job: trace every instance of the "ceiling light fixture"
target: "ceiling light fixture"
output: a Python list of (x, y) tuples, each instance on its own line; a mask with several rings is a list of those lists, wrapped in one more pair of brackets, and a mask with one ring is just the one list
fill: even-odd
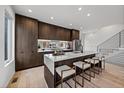
[(51, 20), (55, 19), (53, 18), (55, 17), (50, 17)]
[(31, 9), (27, 9), (29, 10), (27, 11), (31, 13), (33, 11)]
[(79, 6), (78, 11), (81, 11), (83, 9), (80, 7)]
[(88, 13), (87, 16), (90, 16), (92, 14)]
[(72, 24), (69, 25), (72, 26)]

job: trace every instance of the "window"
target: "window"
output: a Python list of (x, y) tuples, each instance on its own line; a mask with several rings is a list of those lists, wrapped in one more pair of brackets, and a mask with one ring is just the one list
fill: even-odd
[(12, 20), (8, 13), (6, 11), (5, 14), (5, 18), (4, 23), (5, 21), (4, 28), (5, 26), (4, 37), (4, 59), (7, 64), (9, 62), (11, 58), (11, 53), (10, 55), (11, 51), (11, 47), (12, 35)]

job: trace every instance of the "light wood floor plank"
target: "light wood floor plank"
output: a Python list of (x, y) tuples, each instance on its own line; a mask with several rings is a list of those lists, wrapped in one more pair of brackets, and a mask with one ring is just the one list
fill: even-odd
[[(124, 68), (116, 65), (106, 63), (106, 67), (105, 71), (104, 71), (98, 75), (96, 75), (96, 77), (91, 79), (91, 82), (90, 82), (86, 80), (84, 82), (84, 88), (123, 88), (124, 86)], [(46, 82), (44, 78), (44, 67), (42, 66), (43, 67), (38, 67), (25, 70), (16, 72), (13, 78), (10, 82), (8, 86), (8, 88), (47, 88), (47, 86)], [(73, 87), (74, 87), (74, 83), (73, 79), (69, 79), (67, 82)], [(76, 77), (77, 81), (81, 83), (81, 79), (82, 80), (80, 76), (78, 76)], [(69, 88), (69, 86), (65, 83), (63, 83), (63, 87), (65, 88)], [(12, 83), (12, 81), (14, 78), (18, 78), (17, 82)], [(81, 88), (82, 87), (78, 84), (77, 83), (77, 88)], [(59, 86), (61, 85), (57, 86), (59, 88), (62, 86)]]

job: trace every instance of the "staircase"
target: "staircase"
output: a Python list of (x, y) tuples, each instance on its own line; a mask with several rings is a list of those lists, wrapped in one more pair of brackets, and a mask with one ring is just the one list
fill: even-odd
[(105, 58), (106, 62), (118, 65), (124, 67), (124, 31), (122, 31), (118, 33), (110, 38), (104, 42), (97, 46), (97, 52), (100, 54), (105, 56)]

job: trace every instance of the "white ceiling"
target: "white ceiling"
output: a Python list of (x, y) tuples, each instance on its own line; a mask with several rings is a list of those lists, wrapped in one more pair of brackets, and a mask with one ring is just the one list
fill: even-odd
[[(56, 5), (58, 6), (54, 5), (14, 5), (12, 7), (16, 13), (27, 16), (32, 17), (41, 21), (57, 25), (73, 29), (77, 29), (83, 31), (85, 31), (98, 28), (105, 26), (119, 24), (124, 24), (124, 6), (110, 5), (107, 6), (103, 5)], [(32, 13), (30, 13), (29, 14), (28, 9), (31, 9), (32, 11)], [(79, 6), (80, 7), (83, 9), (80, 11), (78, 11)], [(50, 17), (54, 17), (53, 21), (52, 19), (51, 21)], [(92, 14), (90, 15), (92, 16), (87, 16), (88, 13)], [(82, 29), (79, 28), (82, 27)], [(68, 25), (71, 24), (73, 25)]]

